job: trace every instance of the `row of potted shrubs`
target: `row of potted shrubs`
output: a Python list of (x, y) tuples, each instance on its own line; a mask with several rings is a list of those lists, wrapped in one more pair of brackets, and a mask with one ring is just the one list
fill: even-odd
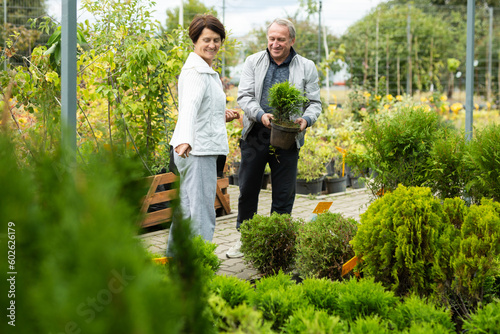
[(500, 200), (500, 124), (491, 123), (483, 128), (475, 128), (473, 133), (467, 134), (455, 128), (453, 124), (446, 121), (437, 113), (422, 106), (399, 107), (394, 112), (373, 115), (362, 123), (362, 130), (356, 138), (356, 143), (346, 154), (346, 161), (355, 171), (368, 177), (366, 170), (373, 171), (366, 185), (376, 197), (381, 196), (387, 191), (394, 190), (400, 184), (407, 186), (423, 186), (431, 188), (433, 193), (442, 199), (455, 197), (468, 198), (470, 202), (479, 203), (482, 197)]

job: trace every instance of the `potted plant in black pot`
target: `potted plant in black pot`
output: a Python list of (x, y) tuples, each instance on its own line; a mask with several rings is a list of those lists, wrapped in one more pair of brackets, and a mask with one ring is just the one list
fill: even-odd
[(299, 194), (320, 194), (322, 190), (322, 185), (324, 177), (326, 173), (326, 164), (328, 161), (328, 155), (323, 153), (327, 150), (323, 150), (321, 143), (317, 138), (308, 136), (306, 134), (305, 144), (301, 148), (297, 166), (296, 192)]
[(275, 84), (269, 89), (268, 105), (274, 109), (273, 114), (274, 117), (271, 123), (271, 131), (270, 144), (275, 147), (285, 149), (291, 148), (295, 143), (296, 136), (300, 131), (300, 125), (293, 122), (296, 118), (301, 115), (303, 105), (309, 101), (303, 94), (301, 91), (287, 81)]
[(337, 193), (346, 191), (347, 183), (348, 176), (345, 169), (345, 160), (346, 150), (340, 147), (336, 146), (337, 151), (338, 149), (338, 154), (332, 158), (331, 163), (333, 166), (333, 173), (325, 178), (326, 189), (327, 193)]

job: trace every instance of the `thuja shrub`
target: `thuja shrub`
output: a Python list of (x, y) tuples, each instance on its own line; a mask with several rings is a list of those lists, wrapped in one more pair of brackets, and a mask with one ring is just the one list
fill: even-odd
[(215, 251), (218, 245), (212, 242), (204, 240), (202, 236), (197, 236), (192, 239), (194, 249), (197, 253), (196, 255), (197, 260), (205, 273), (207, 277), (214, 276), (219, 269), (221, 264), (221, 261), (215, 253)]
[(475, 137), (468, 147), (468, 151), (467, 158), (469, 170), (473, 174), (472, 179), (468, 185), (472, 197), (477, 203), (482, 197), (491, 198), (500, 201), (500, 124), (491, 124), (480, 130), (478, 130)]
[(307, 300), (309, 304), (314, 306), (316, 309), (325, 311), (329, 314), (334, 314), (338, 307), (338, 302), (339, 298), (338, 293), (340, 281), (332, 281), (328, 279), (324, 278), (319, 279), (313, 278), (305, 278), (301, 283), (301, 284), (305, 299)]
[(465, 298), (475, 304), (483, 299), (483, 288), (487, 279), (497, 274), (499, 269), (498, 258), (500, 251), (500, 203), (494, 201), (490, 199), (483, 198), (480, 205), (474, 205), (470, 207), (461, 228), (460, 242), (457, 254), (452, 259), (452, 263), (454, 270), (456, 279), (454, 285), (457, 291), (468, 298)]
[(219, 296), (224, 299), (227, 304), (232, 307), (245, 303), (250, 304), (250, 301), (254, 293), (254, 289), (250, 283), (250, 282), (246, 280), (242, 280), (234, 276), (216, 275), (210, 283), (210, 289), (214, 294)]
[(396, 305), (396, 307), (390, 312), (389, 317), (393, 326), (394, 326), (395, 330), (401, 331), (408, 330), (413, 324), (421, 326), (425, 324), (440, 324), (447, 332), (452, 333), (455, 331), (455, 326), (452, 320), (451, 314), (449, 310), (437, 306), (433, 303), (420, 298), (414, 295), (412, 295), (404, 299), (404, 301)]
[(500, 325), (500, 301), (497, 300), (484, 306), (480, 308), (469, 316), (471, 317), (464, 320), (463, 329), (468, 333), (474, 334), (485, 333), (499, 333)]
[(293, 334), (300, 334), (331, 333), (346, 333), (348, 329), (348, 325), (339, 318), (341, 317), (329, 315), (325, 310), (316, 310), (312, 305), (298, 310), (292, 315), (289, 318), (283, 328), (283, 332)]
[(271, 328), (272, 323), (264, 319), (262, 312), (256, 309), (252, 306), (244, 303), (232, 307), (220, 296), (216, 295), (212, 295), (208, 300), (212, 322), (215, 329), (218, 333), (247, 333), (262, 334), (275, 333)]
[(427, 178), (423, 185), (430, 187), (433, 193), (442, 199), (458, 197), (463, 198), (466, 196), (466, 185), (471, 179), (471, 174), (466, 165), (466, 148), (465, 135), (453, 129), (445, 129), (442, 136), (438, 137), (431, 146), (427, 160)]
[(242, 245), (241, 250), (244, 254), (245, 261), (251, 262), (255, 269), (264, 275), (276, 274), (280, 269), (288, 273), (295, 261), (296, 249), (296, 241), (298, 230), (301, 220), (294, 219), (288, 214), (284, 214), (272, 213), (269, 217), (260, 215), (256, 215), (251, 219), (244, 222), (241, 227), (241, 239)]
[[(16, 239), (16, 270), (20, 273), (16, 278), (16, 329), (21, 333), (178, 333), (182, 332), (201, 333), (212, 332), (212, 326), (203, 312), (207, 305), (200, 268), (191, 258), (182, 257), (183, 265), (190, 269), (189, 275), (166, 277), (160, 266), (154, 265), (136, 236), (138, 209), (130, 205), (132, 198), (124, 198), (123, 187), (126, 181), (118, 177), (122, 172), (116, 170), (131, 161), (96, 155), (84, 165), (75, 166), (61, 154), (48, 156), (43, 152), (32, 152), (36, 158), (31, 161), (32, 166), (24, 166), (15, 158), (14, 147), (0, 136), (0, 183), (2, 187), (2, 199), (0, 203), (0, 221), (14, 223)], [(7, 321), (2, 321), (0, 332), (8, 334)], [(184, 251), (190, 254), (194, 253), (192, 244), (186, 244)], [(7, 272), (6, 261), (0, 261), (0, 270)], [(8, 302), (6, 292), (1, 300), (4, 306)], [(135, 188), (139, 198), (141, 189)], [(138, 173), (130, 173), (132, 179)], [(2, 291), (9, 291), (2, 285)]]
[(337, 314), (345, 321), (353, 322), (357, 318), (369, 316), (373, 315), (377, 315), (386, 320), (389, 314), (398, 301), (393, 292), (385, 289), (381, 283), (377, 283), (371, 278), (364, 278), (359, 280), (355, 278), (352, 278), (339, 285), (338, 293), (339, 293)]
[(453, 232), (442, 232), (453, 227), (443, 223), (443, 208), (439, 200), (433, 197), (429, 188), (413, 187), (408, 188), (401, 185), (394, 191), (386, 194), (372, 203), (365, 213), (361, 214), (361, 221), (357, 233), (352, 242), (356, 254), (362, 261), (359, 267), (365, 274), (374, 278), (399, 295), (406, 295), (411, 292), (424, 296), (434, 293), (438, 289), (437, 283), (444, 275), (441, 265), (447, 266), (447, 260), (445, 256), (452, 253), (452, 240), (446, 240)]
[(277, 275), (265, 277), (255, 283), (255, 292), (252, 303), (255, 307), (263, 313), (264, 319), (272, 323), (272, 329), (276, 331), (281, 330), (288, 319), (295, 311), (302, 308), (307, 305), (301, 285), (296, 285), (290, 276), (280, 271)]
[(302, 277), (311, 277), (320, 278), (325, 277), (334, 280), (341, 280), (342, 265), (355, 255), (350, 242), (356, 233), (357, 229), (357, 222), (351, 218), (345, 218), (341, 214), (326, 212), (318, 215), (316, 219), (300, 226), (297, 241), (297, 246), (296, 267)]
[(372, 315), (365, 317), (359, 318), (350, 325), (350, 331), (347, 333), (358, 334), (363, 334), (367, 333), (376, 334), (387, 334), (391, 333), (390, 329), (390, 325), (388, 321), (377, 315)]
[(427, 160), (434, 141), (442, 136), (443, 126), (437, 113), (427, 111), (425, 107), (411, 107), (400, 107), (395, 113), (382, 115), (370, 119), (365, 122), (360, 143), (364, 145), (367, 153), (366, 157), (368, 165), (376, 167), (378, 174), (368, 186), (374, 194), (382, 194), (380, 190), (389, 191), (396, 189), (399, 183), (408, 186), (422, 186), (427, 180)]

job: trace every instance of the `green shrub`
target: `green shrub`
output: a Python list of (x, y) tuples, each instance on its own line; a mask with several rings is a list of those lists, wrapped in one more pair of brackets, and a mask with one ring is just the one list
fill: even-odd
[(499, 267), (498, 258), (500, 254), (500, 203), (494, 201), (490, 199), (483, 198), (480, 205), (474, 205), (470, 207), (461, 228), (460, 244), (456, 256), (452, 258), (452, 263), (456, 277), (455, 286), (458, 292), (475, 304), (483, 299), (484, 287), (487, 278), (499, 273)]
[(444, 326), (438, 323), (412, 323), (409, 329), (406, 330), (401, 333), (416, 334), (447, 334), (454, 333), (456, 332), (450, 330)]
[(197, 236), (192, 239), (194, 249), (197, 251), (196, 258), (199, 262), (205, 273), (204, 275), (209, 277), (215, 275), (219, 269), (222, 261), (218, 257), (215, 253), (215, 249), (219, 246), (212, 242), (204, 240), (202, 236)]
[(403, 303), (399, 303), (389, 315), (391, 322), (395, 327), (396, 330), (402, 331), (409, 328), (413, 325), (418, 326), (425, 324), (440, 324), (446, 331), (450, 333), (454, 332), (454, 324), (452, 321), (450, 311), (443, 308), (439, 308), (431, 302), (427, 302), (417, 296), (413, 295), (404, 299)]
[(210, 290), (217, 295), (223, 298), (230, 307), (234, 307), (241, 304), (245, 302), (249, 304), (253, 294), (254, 290), (249, 281), (240, 279), (234, 276), (228, 276), (216, 275), (212, 280), (210, 284)]
[(328, 213), (319, 214), (316, 219), (300, 226), (297, 241), (297, 245), (296, 268), (303, 277), (329, 278), (335, 280), (341, 280), (342, 265), (349, 260), (355, 255), (353, 249), (349, 243), (355, 235), (357, 228), (357, 222), (351, 218), (345, 218), (341, 214), (326, 212)]
[(325, 311), (329, 314), (333, 314), (338, 307), (338, 290), (341, 283), (338, 281), (332, 281), (328, 279), (324, 278), (320, 279), (312, 278), (305, 278), (301, 283), (302, 288), (305, 297), (309, 304), (313, 305), (316, 309)]
[(275, 333), (271, 329), (271, 323), (265, 321), (261, 312), (246, 304), (247, 303), (240, 304), (234, 307), (229, 306), (223, 298), (219, 296), (214, 295), (209, 298), (208, 302), (210, 306), (212, 317), (212, 321), (215, 328), (219, 333), (239, 333), (260, 334)]
[(271, 322), (273, 330), (280, 330), (286, 322), (290, 315), (307, 304), (301, 285), (296, 285), (289, 275), (280, 272), (276, 275), (266, 277), (256, 282), (256, 293), (254, 294), (252, 304), (263, 313), (265, 319)]
[(295, 261), (296, 249), (296, 241), (298, 229), (300, 221), (294, 219), (288, 214), (282, 214), (274, 213), (269, 217), (260, 215), (256, 215), (251, 219), (243, 223), (241, 227), (241, 237), (242, 245), (241, 249), (247, 262), (251, 262), (255, 269), (265, 275), (273, 274), (281, 270), (286, 272), (290, 270)]
[(470, 143), (467, 157), (470, 171), (473, 175), (469, 185), (472, 198), (477, 202), (483, 197), (492, 198), (500, 202), (500, 125), (493, 123), (476, 132), (476, 136)]
[(386, 291), (382, 284), (374, 282), (373, 278), (365, 278), (358, 281), (355, 277), (339, 285), (339, 294), (337, 315), (346, 321), (353, 322), (358, 318), (373, 315), (378, 315), (384, 319), (387, 319), (390, 312), (396, 304), (398, 300), (391, 291)]
[(341, 319), (337, 316), (331, 316), (326, 311), (318, 310), (311, 306), (308, 307), (302, 308), (296, 311), (289, 319), (283, 328), (283, 332), (293, 334), (301, 334), (332, 333), (347, 333), (347, 325), (341, 321)]
[(422, 186), (427, 180), (427, 163), (433, 143), (442, 136), (443, 126), (437, 113), (429, 112), (423, 107), (400, 107), (395, 112), (368, 119), (364, 125), (363, 136), (360, 136), (360, 143), (365, 146), (367, 165), (375, 167), (378, 173), (373, 182), (367, 185), (374, 194), (380, 193), (380, 189), (387, 191), (395, 190), (399, 183), (408, 186)]
[(440, 202), (432, 196), (429, 188), (399, 186), (394, 192), (388, 193), (371, 204), (367, 211), (361, 215), (361, 223), (352, 244), (357, 256), (362, 260), (360, 267), (365, 274), (374, 278), (399, 295), (404, 295), (413, 292), (420, 296), (427, 296), (437, 291), (437, 281), (444, 276), (442, 266), (449, 266), (449, 259), (443, 257), (452, 253), (452, 241), (445, 238), (452, 233), (443, 233), (449, 226), (443, 223), (443, 208)]
[[(2, 199), (0, 203), (0, 221), (14, 223), (16, 234), (16, 260), (15, 269), (19, 274), (16, 278), (16, 330), (21, 333), (59, 333), (63, 332), (102, 333), (211, 333), (213, 328), (204, 312), (207, 305), (200, 269), (191, 256), (180, 259), (190, 271), (190, 276), (167, 276), (163, 267), (154, 265), (136, 236), (138, 208), (131, 205), (132, 197), (124, 197), (123, 186), (142, 173), (130, 173), (128, 181), (119, 177), (124, 172), (116, 170), (131, 162), (116, 157), (96, 155), (83, 166), (75, 166), (64, 159), (65, 155), (46, 156), (45, 152), (31, 152), (35, 155), (30, 167), (19, 164), (15, 157), (13, 146), (0, 135), (0, 183), (2, 187)], [(126, 192), (140, 197), (142, 189), (136, 187)], [(10, 332), (6, 321), (1, 322), (0, 333)], [(0, 268), (4, 273), (8, 272), (5, 261), (0, 261)], [(193, 254), (192, 244), (186, 244), (185, 253)], [(6, 292), (1, 299), (3, 306), (9, 303)], [(2, 291), (8, 291), (5, 286), (1, 282)], [(140, 170), (134, 162), (135, 171)]]
[(383, 334), (390, 333), (389, 326), (388, 322), (377, 315), (372, 315), (367, 317), (359, 318), (353, 323), (351, 324), (350, 333), (357, 334)]
[(429, 152), (429, 157), (427, 158), (428, 170), (426, 174), (427, 180), (422, 184), (431, 188), (433, 193), (437, 194), (441, 199), (458, 197), (465, 198), (466, 194), (466, 185), (470, 178), (470, 173), (466, 167), (466, 144), (464, 134), (456, 131), (447, 129), (442, 137), (436, 138)]
[(487, 333), (500, 333), (500, 301), (496, 299), (496, 301), (488, 304), (483, 307), (478, 309), (475, 313), (471, 314), (469, 319), (465, 319), (463, 326), (463, 329), (472, 334)]

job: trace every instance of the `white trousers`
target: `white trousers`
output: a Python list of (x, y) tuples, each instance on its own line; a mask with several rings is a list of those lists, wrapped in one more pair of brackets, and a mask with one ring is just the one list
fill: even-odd
[[(212, 241), (215, 227), (216, 216), (214, 206), (216, 194), (217, 176), (216, 165), (217, 155), (203, 156), (199, 156), (191, 155), (186, 158), (182, 158), (174, 152), (174, 162), (179, 172), (180, 178), (180, 202), (183, 218), (191, 220), (191, 229), (193, 237), (199, 235), (208, 241)], [(170, 228), (166, 254), (169, 258), (173, 256), (173, 246), (175, 242), (173, 235), (176, 225), (180, 223), (174, 219)]]

